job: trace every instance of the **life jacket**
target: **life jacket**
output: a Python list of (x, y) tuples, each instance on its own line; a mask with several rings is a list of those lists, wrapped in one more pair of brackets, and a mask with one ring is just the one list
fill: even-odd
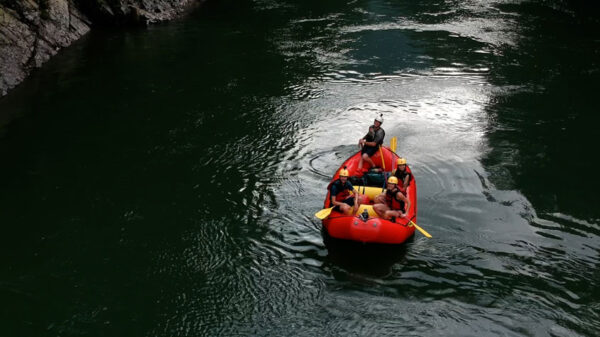
[[(406, 191), (406, 190), (412, 179), (412, 174), (406, 170), (402, 171), (397, 168), (396, 169), (393, 175), (397, 177), (399, 181), (399, 185), (401, 184), (403, 185), (398, 187), (404, 195)], [(409, 177), (407, 186), (404, 186), (404, 180), (407, 176)]]
[(386, 189), (385, 198), (386, 203), (388, 207), (393, 210), (399, 210), (404, 211), (405, 209), (405, 202), (397, 199), (397, 193), (401, 191), (397, 188), (396, 188), (392, 190), (391, 191)]
[(346, 199), (351, 196), (349, 185), (347, 181), (346, 184), (342, 185), (341, 181), (338, 179), (332, 184), (331, 188), (332, 190), (335, 185), (337, 192), (335, 196), (335, 200), (338, 201), (342, 201)]

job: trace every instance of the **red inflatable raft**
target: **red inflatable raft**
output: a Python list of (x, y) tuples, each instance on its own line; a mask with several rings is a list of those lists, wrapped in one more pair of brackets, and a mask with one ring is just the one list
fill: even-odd
[[(398, 244), (402, 243), (414, 234), (415, 228), (411, 222), (417, 222), (416, 216), (417, 212), (417, 192), (416, 183), (414, 176), (407, 189), (406, 197), (410, 200), (410, 207), (405, 218), (396, 218), (396, 222), (379, 218), (373, 209), (373, 198), (383, 192), (383, 186), (366, 186), (354, 185), (355, 189), (359, 191), (361, 204), (356, 215), (348, 215), (334, 211), (326, 218), (322, 220), (323, 225), (328, 234), (334, 238), (373, 243)], [(387, 147), (383, 148), (371, 157), (375, 165), (384, 169), (388, 177), (392, 170), (396, 168), (396, 162), (399, 156)], [(346, 167), (351, 177), (360, 177), (364, 174), (357, 169), (361, 154), (358, 152), (345, 161), (336, 172), (330, 183), (338, 179), (340, 169)], [(324, 204), (324, 208), (330, 208), (330, 192), (328, 191)], [(370, 217), (365, 221), (359, 216), (366, 208)], [(363, 168), (369, 168), (369, 164), (365, 162)], [(407, 172), (411, 169), (407, 166)]]

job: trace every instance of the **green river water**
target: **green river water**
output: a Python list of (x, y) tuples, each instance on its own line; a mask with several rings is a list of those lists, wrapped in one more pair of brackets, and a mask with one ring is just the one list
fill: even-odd
[[(0, 129), (0, 336), (597, 336), (600, 329), (600, 185), (596, 170), (600, 77), (600, 23), (596, 9), (575, 6), (569, 1), (422, 1), (364, 0), (300, 1), (255, 0), (251, 1), (212, 1), (179, 20), (144, 28), (96, 30), (56, 56), (0, 102), (1, 120), (13, 120)], [(418, 182), (419, 225), (434, 236), (429, 240), (418, 233), (402, 246), (382, 247), (325, 240), (314, 213), (322, 208), (327, 183), (342, 161), (357, 151), (356, 143), (378, 113), (383, 113), (387, 139), (398, 136), (398, 153), (406, 157)]]

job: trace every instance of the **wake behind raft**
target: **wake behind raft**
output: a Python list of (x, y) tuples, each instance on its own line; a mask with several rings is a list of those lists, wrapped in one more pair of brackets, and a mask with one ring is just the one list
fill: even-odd
[[(417, 188), (414, 174), (406, 190), (406, 196), (410, 202), (410, 207), (406, 212), (406, 217), (397, 218), (393, 221), (380, 218), (373, 209), (374, 198), (385, 190), (385, 182), (395, 168), (399, 156), (388, 147), (381, 146), (380, 150), (370, 158), (377, 167), (383, 168), (381, 181), (376, 183), (366, 177), (367, 173), (363, 174), (358, 168), (361, 155), (360, 151), (349, 158), (338, 168), (328, 186), (339, 178), (340, 169), (345, 167), (349, 171), (350, 180), (360, 195), (359, 199), (360, 205), (356, 214), (345, 214), (332, 209), (329, 187), (324, 203), (324, 209), (314, 215), (322, 220), (323, 226), (327, 233), (334, 238), (369, 243), (399, 244), (404, 242), (414, 234), (415, 227), (428, 237), (432, 237), (421, 228), (416, 225), (417, 219)], [(361, 215), (367, 211), (369, 217), (365, 220)], [(365, 162), (363, 167), (369, 170), (369, 164)], [(406, 171), (411, 172), (407, 164)], [(396, 143), (394, 138), (392, 144)]]

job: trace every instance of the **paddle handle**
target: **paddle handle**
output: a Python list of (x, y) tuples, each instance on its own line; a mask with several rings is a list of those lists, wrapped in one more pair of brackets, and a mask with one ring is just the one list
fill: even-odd
[(379, 147), (381, 159), (382, 161), (382, 166), (384, 172), (385, 170), (385, 160), (384, 155), (381, 144)]

